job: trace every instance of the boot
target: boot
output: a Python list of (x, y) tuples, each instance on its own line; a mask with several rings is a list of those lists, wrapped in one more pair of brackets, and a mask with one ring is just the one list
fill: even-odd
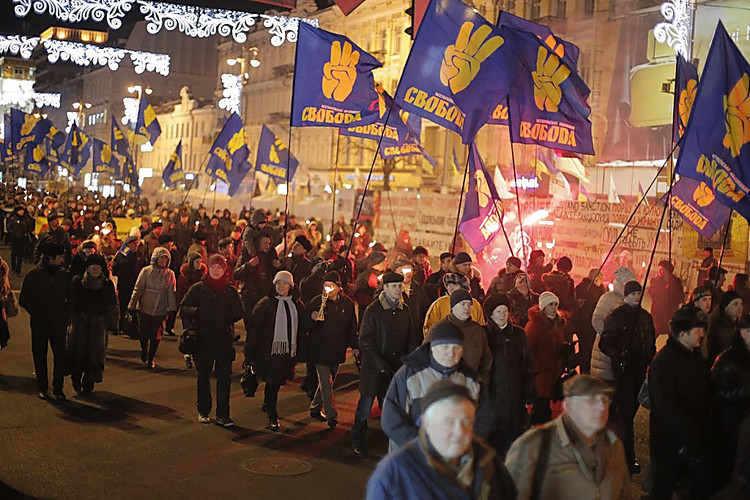
[(156, 366), (154, 361), (155, 357), (160, 341), (155, 339), (151, 339), (148, 354), (147, 366), (152, 369)]
[(142, 340), (140, 341), (141, 351), (141, 361), (146, 363), (147, 357), (148, 341), (146, 340)]

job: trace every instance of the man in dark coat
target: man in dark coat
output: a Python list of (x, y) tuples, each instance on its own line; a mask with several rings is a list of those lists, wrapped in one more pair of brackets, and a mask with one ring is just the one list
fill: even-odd
[(524, 330), (510, 322), (511, 304), (506, 294), (491, 294), (485, 299), (484, 312), (487, 319), (487, 337), (492, 355), (491, 373), (489, 382), (490, 399), (492, 403), (494, 428), (492, 433), (491, 442), (500, 456), (504, 456), (512, 443), (528, 427), (528, 415), (526, 404), (532, 404), (535, 398), (534, 372), (532, 366), (530, 353)]
[(571, 314), (577, 309), (577, 302), (575, 292), (575, 284), (569, 273), (571, 272), (573, 267), (571, 259), (566, 256), (562, 256), (556, 262), (556, 270), (542, 275), (542, 280), (545, 290), (550, 291), (556, 295), (560, 301), (559, 309)]
[(423, 246), (417, 246), (412, 253), (412, 261), (414, 265), (414, 276), (413, 280), (421, 286), (423, 286), (428, 278), (432, 273), (432, 271), (429, 259), (429, 251)]
[(383, 289), (378, 298), (365, 309), (360, 327), (359, 345), (362, 356), (362, 366), (360, 372), (360, 397), (358, 402), (352, 429), (353, 443), (353, 451), (356, 456), (362, 456), (367, 423), (374, 400), (378, 399), (381, 406), (392, 377), (401, 366), (401, 358), (411, 352), (417, 345), (416, 332), (409, 306), (405, 304), (402, 295), (404, 279), (402, 274), (388, 271), (383, 278)]
[(416, 275), (414, 269), (414, 265), (411, 261), (405, 260), (399, 260), (394, 263), (393, 270), (396, 273), (404, 276), (403, 289), (403, 299), (405, 304), (409, 306), (411, 316), (417, 337), (421, 337), (422, 329), (428, 309), (431, 304), (428, 300), (424, 291), (423, 286), (414, 279)]
[(678, 482), (687, 474), (690, 493), (696, 498), (709, 498), (714, 491), (711, 452), (711, 446), (715, 428), (712, 421), (709, 388), (709, 377), (708, 368), (698, 350), (706, 335), (707, 321), (693, 308), (683, 307), (674, 314), (670, 322), (670, 335), (666, 344), (653, 359), (648, 374), (651, 409), (650, 414), (650, 461), (654, 479), (651, 497), (657, 500), (670, 499)]
[[(349, 247), (346, 245), (341, 245), (330, 261), (330, 270), (338, 272), (341, 277), (343, 291), (348, 294), (353, 292), (354, 280), (354, 263), (352, 258), (348, 254)], [(341, 235), (341, 233), (337, 233), (337, 235)]]
[(515, 286), (515, 278), (521, 271), (522, 262), (517, 256), (511, 256), (506, 261), (506, 267), (499, 270), (496, 276), (492, 280), (487, 293), (490, 294), (497, 294), (501, 293), (506, 294), (510, 292)]
[(629, 281), (624, 288), (624, 304), (614, 310), (606, 317), (599, 347), (601, 351), (611, 359), (613, 372), (615, 377), (615, 409), (611, 425), (624, 445), (627, 463), (632, 475), (641, 471), (635, 456), (633, 421), (639, 405), (637, 398), (641, 386), (645, 378), (648, 367), (656, 351), (655, 342), (655, 331), (652, 316), (640, 306), (642, 287), (637, 281)]
[(674, 267), (670, 261), (666, 260), (661, 260), (658, 265), (658, 275), (652, 279), (648, 290), (652, 301), (651, 311), (654, 321), (656, 332), (660, 334), (669, 332), (669, 320), (673, 314), (685, 300), (683, 285), (681, 279), (674, 275)]
[(144, 260), (143, 254), (137, 250), (142, 243), (136, 235), (126, 238), (114, 258), (112, 266), (112, 274), (117, 277), (117, 286), (120, 316), (119, 321), (120, 331), (124, 330), (126, 315), (128, 314), (127, 307), (141, 269), (147, 265), (149, 261)]
[(28, 214), (24, 206), (20, 205), (15, 208), (15, 212), (8, 220), (7, 227), (10, 238), (11, 248), (11, 256), (10, 267), (11, 273), (20, 277), (23, 258), (25, 250), (30, 240), (29, 238), (34, 229), (34, 221)]
[[(357, 320), (353, 302), (342, 293), (340, 278), (337, 273), (332, 272), (325, 275), (323, 279), (324, 290), (327, 295), (322, 317), (319, 315), (323, 299), (322, 294), (314, 298), (305, 309), (304, 317), (309, 326), (309, 336), (307, 353), (308, 361), (315, 365), (318, 378), (318, 386), (310, 405), (310, 416), (318, 421), (326, 421), (331, 429), (336, 428), (338, 412), (335, 406), (333, 395), (333, 387), (339, 365), (346, 360), (347, 347), (357, 349)], [(325, 409), (325, 417), (321, 413), (321, 409)]]
[(478, 275), (478, 270), (472, 266), (472, 258), (465, 252), (459, 252), (453, 260), (453, 265), (458, 273), (462, 274), (468, 278), (470, 283), (470, 287), (469, 291), (472, 297), (481, 304), (484, 300), (485, 296), (484, 290), (481, 284), (481, 276)]
[(354, 295), (353, 297), (358, 306), (361, 318), (363, 313), (366, 308), (373, 300), (376, 291), (380, 283), (380, 278), (388, 268), (388, 264), (385, 253), (378, 251), (374, 251), (365, 259), (367, 268), (356, 276)]
[(37, 245), (35, 250), (34, 261), (39, 262), (42, 254), (41, 250), (44, 244), (49, 241), (58, 243), (63, 246), (63, 266), (67, 268), (71, 261), (72, 254), (70, 237), (63, 227), (61, 227), (59, 214), (51, 213), (47, 217), (48, 223), (48, 227), (39, 234)]
[(271, 246), (271, 239), (269, 235), (264, 234), (259, 237), (257, 250), (254, 256), (250, 257), (243, 251), (233, 272), (233, 278), (238, 283), (245, 313), (245, 326), (247, 331), (251, 330), (250, 316), (255, 305), (269, 290), (276, 272), (281, 266), (276, 252)]
[(54, 398), (59, 401), (67, 400), (63, 391), (63, 385), (66, 368), (65, 364), (66, 330), (70, 320), (70, 306), (68, 298), (69, 273), (63, 269), (65, 246), (54, 241), (46, 241), (41, 249), (42, 258), (40, 263), (25, 276), (19, 298), (19, 304), (30, 314), (32, 352), (40, 399), (49, 399), (48, 390), (47, 361), (47, 344), (51, 346), (54, 364), (52, 385)]
[(312, 264), (307, 255), (313, 247), (308, 238), (304, 235), (298, 235), (292, 243), (290, 251), (293, 256), (284, 258), (283, 269), (292, 273), (295, 283), (301, 284), (303, 280), (311, 274), (312, 268)]
[(439, 255), (440, 265), (440, 269), (437, 271), (432, 273), (427, 279), (425, 283), (425, 291), (430, 303), (434, 302), (441, 294), (443, 279), (445, 275), (451, 272), (450, 266), (454, 256), (451, 252), (445, 252)]
[(170, 233), (173, 237), (176, 248), (176, 259), (171, 260), (179, 267), (183, 262), (192, 243), (195, 230), (195, 226), (191, 223), (189, 214), (187, 210), (182, 210), (180, 214), (179, 220), (173, 224)]

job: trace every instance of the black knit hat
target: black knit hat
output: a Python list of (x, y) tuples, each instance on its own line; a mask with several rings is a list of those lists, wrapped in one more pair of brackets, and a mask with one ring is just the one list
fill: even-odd
[(85, 267), (87, 268), (92, 265), (99, 265), (103, 271), (107, 269), (107, 264), (106, 260), (102, 255), (94, 253), (88, 256), (85, 261)]
[(625, 284), (624, 291), (624, 296), (627, 296), (635, 292), (642, 292), (642, 287), (638, 281), (632, 280), (633, 281), (629, 281)]
[(158, 245), (162, 246), (167, 243), (175, 241), (172, 235), (168, 234), (163, 234), (159, 236), (158, 241)]
[(565, 272), (569, 272), (572, 270), (573, 266), (571, 259), (566, 256), (562, 256), (557, 261), (556, 266), (559, 271)]
[(511, 303), (509, 298), (506, 294), (502, 293), (495, 293), (487, 296), (484, 302), (483, 307), (484, 314), (486, 318), (490, 318), (494, 310), (498, 307), (502, 305), (506, 306), (510, 312), (511, 308)]
[(450, 295), (450, 304), (452, 308), (459, 303), (466, 300), (472, 301), (472, 297), (470, 293), (464, 289), (459, 289), (455, 291)]
[(445, 320), (437, 323), (430, 329), (431, 337), (430, 344), (434, 346), (437, 345), (450, 344), (463, 345), (464, 337), (462, 330), (460, 328), (449, 321)]
[(688, 331), (694, 328), (699, 327), (708, 328), (708, 319), (706, 315), (694, 307), (690, 306), (684, 306), (675, 312), (672, 317), (669, 324), (671, 336), (676, 337), (683, 331)]
[(401, 273), (397, 273), (392, 271), (387, 271), (383, 276), (383, 284), (394, 283), (404, 283), (404, 277)]
[(195, 232), (194, 237), (196, 241), (204, 241), (208, 239), (208, 233), (206, 229), (200, 228)]
[(729, 290), (724, 292), (721, 298), (719, 305), (719, 310), (724, 311), (732, 301), (738, 299), (743, 300), (740, 294), (733, 290)]
[(472, 260), (468, 253), (464, 252), (461, 252), (455, 256), (454, 261), (454, 265), (458, 265), (466, 263), (470, 263), (473, 261)]
[(312, 250), (312, 245), (309, 239), (304, 235), (300, 234), (295, 238), (294, 242), (299, 244), (304, 248), (305, 252), (310, 252), (308, 251)]
[(458, 398), (467, 400), (476, 406), (476, 402), (473, 398), (468, 388), (463, 385), (457, 384), (449, 379), (442, 379), (433, 383), (422, 398), (420, 402), (421, 412), (424, 413), (430, 405), (439, 401), (450, 398)]
[(65, 250), (64, 245), (56, 241), (45, 241), (41, 247), (41, 254), (52, 257), (64, 254)]
[(332, 282), (336, 284), (340, 287), (341, 285), (341, 279), (340, 274), (336, 271), (329, 271), (323, 275), (322, 280), (324, 282)]

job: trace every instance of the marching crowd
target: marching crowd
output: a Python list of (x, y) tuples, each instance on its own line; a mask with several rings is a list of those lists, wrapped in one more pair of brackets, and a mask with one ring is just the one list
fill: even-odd
[[(650, 465), (643, 487), (656, 499), (671, 499), (675, 488), (686, 489), (690, 498), (750, 498), (750, 318), (746, 275), (739, 274), (731, 287), (724, 289), (725, 274), (707, 247), (700, 285), (688, 296), (670, 261), (658, 262), (658, 275), (649, 280), (650, 313), (641, 306), (644, 289), (623, 253), (606, 289), (603, 274), (595, 268), (577, 285), (571, 276), (572, 262), (567, 256), (545, 263), (545, 253), (534, 249), (526, 265), (513, 255), (484, 290), (476, 263), (467, 252), (440, 254), (433, 271), (428, 248), (413, 246), (404, 230), (391, 250), (374, 241), (368, 224), (348, 225), (342, 217), (324, 236), (321, 223), (254, 210), (207, 212), (203, 207), (151, 205), (145, 198), (101, 198), (87, 192), (65, 198), (17, 191), (5, 192), (3, 235), (11, 247), (11, 266), (2, 262), (0, 348), (9, 342), (7, 318), (18, 311), (7, 275), (20, 273), (24, 258), (39, 263), (25, 275), (17, 303), (30, 314), (34, 366), (41, 398), (65, 401), (64, 380), (69, 374), (75, 391), (85, 397), (103, 378), (108, 335), (128, 335), (140, 341), (142, 363), (154, 369), (162, 336), (173, 335), (177, 317), (194, 346), (185, 356), (186, 367), (196, 368), (198, 422), (230, 426), (230, 382), (237, 341), (234, 323), (244, 321), (243, 379), (265, 382), (262, 408), (272, 432), (281, 429), (276, 405), (280, 388), (295, 377), (295, 364), (305, 362), (310, 417), (335, 428), (339, 423), (333, 388), (338, 369), (351, 348), (359, 367), (359, 398), (351, 431), (353, 454), (364, 456), (368, 417), (376, 401), (382, 410), (381, 428), (389, 440), (389, 455), (378, 465), (367, 486), (368, 498), (437, 498), (622, 499), (639, 497), (629, 477), (641, 471), (635, 452), (634, 419), (640, 404), (650, 409)], [(116, 217), (140, 220), (124, 239), (117, 240)], [(48, 344), (55, 358), (50, 395), (47, 369)], [(32, 215), (47, 218), (37, 237)], [(656, 352), (656, 336), (668, 333), (665, 347)], [(210, 380), (216, 373), (215, 416)]]

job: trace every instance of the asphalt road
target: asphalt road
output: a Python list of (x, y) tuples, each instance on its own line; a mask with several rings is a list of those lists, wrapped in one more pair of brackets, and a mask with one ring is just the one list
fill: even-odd
[[(110, 337), (104, 380), (90, 397), (75, 396), (67, 377), (65, 391), (70, 400), (65, 405), (38, 400), (31, 356), (28, 316), (23, 312), (10, 320), (11, 338), (9, 346), (0, 352), (0, 498), (27, 497), (65, 499), (107, 498), (150, 499), (195, 498), (264, 498), (277, 499), (314, 497), (336, 499), (362, 498), (366, 482), (378, 459), (387, 452), (387, 441), (379, 430), (378, 418), (371, 419), (367, 442), (368, 457), (360, 460), (351, 455), (349, 434), (358, 397), (356, 371), (350, 358), (342, 367), (336, 385), (335, 398), (339, 413), (339, 425), (334, 431), (309, 417), (307, 396), (298, 388), (305, 365), (298, 366), (298, 378), (280, 390), (281, 433), (265, 430), (266, 418), (261, 412), (263, 384), (255, 398), (245, 398), (239, 386), (241, 347), (237, 346), (230, 404), (236, 427), (229, 429), (198, 423), (195, 405), (195, 371), (186, 367), (173, 337), (166, 337), (160, 347), (155, 371), (147, 370), (139, 360), (139, 343), (126, 337)], [(637, 450), (643, 466), (647, 460), (648, 414), (641, 409), (637, 418)], [(13, 276), (10, 284), (18, 291), (21, 279)], [(7, 260), (8, 250), (0, 247), (0, 254)], [(263, 475), (249, 471), (262, 468)]]

